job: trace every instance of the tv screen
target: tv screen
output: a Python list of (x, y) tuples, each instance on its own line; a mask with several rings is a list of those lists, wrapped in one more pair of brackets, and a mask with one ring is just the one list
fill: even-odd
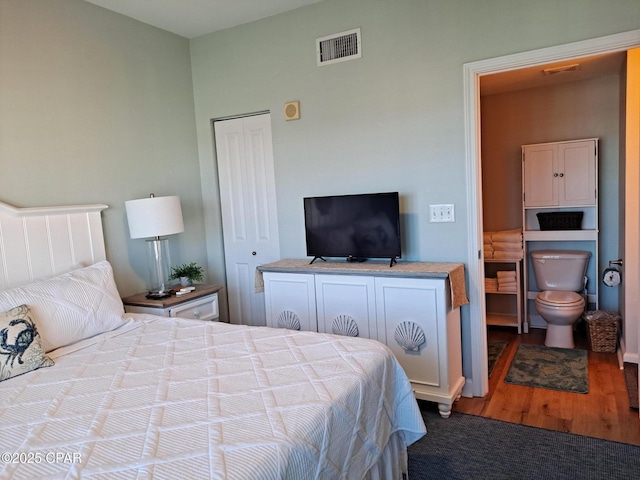
[(401, 257), (401, 246), (399, 214), (399, 192), (382, 193), (313, 197), (304, 198), (304, 205), (307, 255), (315, 257), (313, 261), (319, 257), (346, 257), (351, 261), (361, 261), (371, 258), (389, 258), (393, 260)]

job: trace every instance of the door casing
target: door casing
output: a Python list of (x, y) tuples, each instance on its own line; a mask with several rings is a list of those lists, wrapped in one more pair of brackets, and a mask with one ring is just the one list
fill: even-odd
[[(484, 269), (481, 252), (483, 231), (482, 218), (483, 211), (482, 200), (482, 191), (480, 115), (480, 76), (505, 72), (548, 63), (571, 60), (582, 57), (624, 51), (640, 46), (640, 29), (627, 32), (510, 55), (464, 64), (465, 153), (467, 177), (468, 239), (468, 255), (467, 266), (469, 278), (470, 351), (465, 352), (470, 356), (466, 359), (465, 372), (467, 378), (463, 392), (464, 396), (485, 396), (488, 392), (488, 373), (486, 323), (486, 310), (484, 288)], [(637, 235), (630, 235), (626, 240), (628, 248), (630, 242), (640, 249), (640, 240)], [(627, 282), (622, 288), (637, 289), (640, 285), (631, 285)], [(640, 199), (636, 199), (634, 206), (640, 205)], [(640, 312), (633, 312), (635, 318), (639, 317)], [(637, 264), (634, 268), (640, 268)]]

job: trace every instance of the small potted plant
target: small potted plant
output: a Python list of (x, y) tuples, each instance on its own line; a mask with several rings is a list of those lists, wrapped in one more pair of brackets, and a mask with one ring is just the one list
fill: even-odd
[(181, 286), (185, 287), (187, 286), (191, 286), (194, 281), (199, 282), (203, 280), (203, 268), (199, 266), (193, 262), (188, 264), (184, 264), (176, 267), (172, 267), (172, 272), (169, 279), (174, 280), (179, 279)]

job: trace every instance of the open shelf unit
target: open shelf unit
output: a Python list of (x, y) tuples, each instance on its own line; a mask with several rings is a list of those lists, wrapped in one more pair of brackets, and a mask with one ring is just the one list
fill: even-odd
[[(523, 302), (522, 297), (523, 293), (522, 284), (522, 270), (521, 265), (522, 261), (517, 259), (512, 260), (502, 259), (485, 259), (485, 275), (488, 278), (493, 278), (497, 271), (516, 271), (516, 291), (501, 291), (485, 288), (485, 293), (487, 297), (487, 304), (489, 304), (489, 297), (494, 295), (503, 296), (512, 296), (515, 300), (515, 309), (512, 308), (510, 313), (502, 312), (492, 312), (487, 307), (486, 318), (487, 325), (516, 327), (519, 334), (523, 332)], [(524, 333), (529, 331), (525, 328)]]

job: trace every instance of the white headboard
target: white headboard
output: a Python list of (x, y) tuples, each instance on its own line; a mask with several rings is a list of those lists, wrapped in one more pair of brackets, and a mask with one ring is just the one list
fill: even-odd
[(106, 258), (101, 217), (101, 211), (109, 207), (102, 204), (31, 208), (19, 208), (0, 202), (0, 290), (23, 284), (33, 280), (68, 271), (75, 267), (91, 265)]

